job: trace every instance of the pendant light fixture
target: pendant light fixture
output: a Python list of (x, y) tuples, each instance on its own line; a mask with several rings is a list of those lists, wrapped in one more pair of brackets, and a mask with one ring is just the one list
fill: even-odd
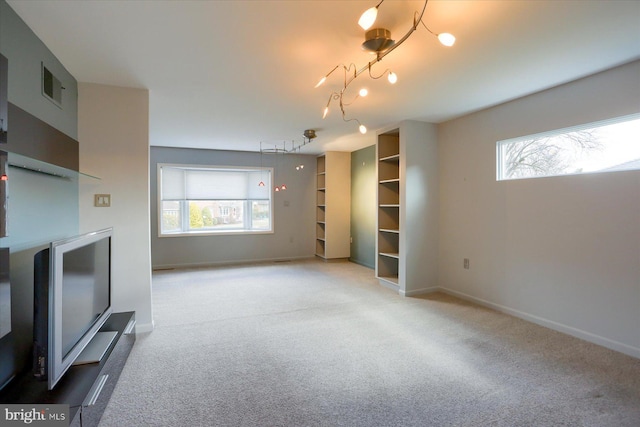
[[(286, 171), (286, 158), (284, 157), (287, 151), (286, 150), (286, 142), (283, 142), (283, 151), (282, 149), (283, 155), (283, 167)], [(287, 190), (287, 188), (286, 184), (282, 183), (280, 187), (280, 190), (283, 191)], [(293, 141), (292, 143), (292, 150), (293, 148)], [(277, 150), (276, 152), (276, 157), (277, 155)]]
[(395, 84), (399, 77), (392, 71), (388, 69), (377, 77), (372, 74), (372, 67), (407, 40), (420, 24), (430, 33), (438, 38), (441, 44), (445, 46), (452, 46), (455, 42), (455, 37), (449, 33), (436, 34), (428, 28), (422, 19), (429, 0), (425, 0), (421, 12), (414, 12), (413, 22), (411, 26), (402, 38), (396, 42), (391, 37), (390, 31), (384, 28), (376, 28), (369, 30), (375, 22), (378, 14), (378, 9), (385, 0), (381, 0), (377, 5), (366, 10), (361, 16), (358, 23), (365, 31), (365, 41), (362, 45), (362, 48), (373, 53), (376, 57), (359, 69), (353, 64), (346, 66), (342, 64), (337, 65), (328, 73), (322, 77), (315, 87), (321, 86), (336, 69), (342, 67), (344, 76), (344, 83), (341, 90), (332, 92), (323, 111), (323, 120), (328, 115), (331, 102), (337, 100), (341, 112), (342, 118), (345, 122), (355, 121), (358, 125), (359, 131), (364, 135), (368, 130), (357, 118), (348, 118), (344, 109), (358, 98), (366, 96), (367, 91), (361, 90), (351, 103), (345, 102), (344, 95), (351, 83), (363, 73), (368, 72), (370, 78), (377, 79), (386, 74), (390, 84)]
[(358, 23), (363, 30), (367, 30), (374, 24), (377, 17), (378, 11), (379, 6), (385, 1), (381, 0), (377, 5), (366, 10), (361, 16)]
[(259, 187), (265, 187), (265, 184), (263, 180), (263, 157), (262, 140), (260, 143), (260, 181), (258, 184)]
[[(275, 153), (275, 159), (274, 178), (274, 183), (277, 179), (276, 177), (278, 173), (278, 155), (277, 157), (278, 152), (277, 145), (274, 149)], [(274, 188), (275, 193), (280, 191), (280, 188), (277, 184)]]

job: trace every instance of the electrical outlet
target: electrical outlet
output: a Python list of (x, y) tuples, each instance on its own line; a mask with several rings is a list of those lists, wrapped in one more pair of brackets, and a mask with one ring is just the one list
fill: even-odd
[(470, 268), (469, 264), (469, 260), (468, 258), (464, 258), (464, 262), (463, 263), (464, 269), (468, 269)]

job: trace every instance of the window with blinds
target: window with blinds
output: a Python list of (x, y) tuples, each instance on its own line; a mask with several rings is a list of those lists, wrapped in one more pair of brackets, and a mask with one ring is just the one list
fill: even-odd
[(226, 167), (158, 164), (159, 236), (175, 236), (197, 234), (269, 233), (273, 231), (271, 188), (272, 168)]

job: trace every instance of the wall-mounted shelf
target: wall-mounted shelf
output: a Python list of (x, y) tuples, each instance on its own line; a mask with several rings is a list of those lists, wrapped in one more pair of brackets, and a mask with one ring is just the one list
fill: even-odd
[(99, 177), (89, 174), (73, 170), (59, 166), (35, 159), (19, 154), (8, 152), (8, 167), (19, 169), (26, 171), (64, 179), (75, 180), (79, 178), (88, 178), (94, 180), (102, 180)]

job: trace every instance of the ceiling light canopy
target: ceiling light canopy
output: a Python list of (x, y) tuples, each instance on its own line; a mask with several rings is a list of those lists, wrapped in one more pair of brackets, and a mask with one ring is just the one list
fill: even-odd
[(390, 48), (396, 42), (391, 39), (391, 34), (389, 30), (382, 28), (376, 28), (370, 30), (365, 33), (365, 40), (362, 45), (362, 48), (371, 52), (371, 53), (375, 53), (382, 52)]
[(328, 73), (322, 77), (315, 87), (320, 87), (337, 68), (342, 67), (344, 75), (344, 85), (339, 92), (332, 92), (323, 111), (323, 119), (328, 115), (331, 102), (338, 101), (344, 122), (355, 121), (359, 127), (359, 131), (364, 135), (368, 129), (356, 118), (347, 118), (345, 108), (359, 97), (365, 97), (369, 92), (362, 88), (352, 101), (347, 103), (344, 99), (345, 92), (351, 83), (364, 72), (368, 70), (369, 78), (378, 79), (386, 74), (390, 84), (395, 84), (399, 78), (395, 73), (388, 69), (378, 76), (372, 75), (372, 67), (379, 62), (387, 55), (402, 44), (417, 28), (421, 23), (427, 31), (438, 38), (441, 44), (445, 46), (452, 46), (455, 42), (455, 37), (449, 33), (443, 33), (437, 34), (430, 30), (422, 20), (428, 1), (426, 0), (420, 12), (414, 12), (413, 23), (404, 36), (397, 43), (392, 39), (390, 31), (384, 28), (376, 28), (369, 30), (376, 21), (379, 7), (386, 0), (381, 0), (377, 5), (366, 10), (361, 16), (358, 23), (366, 32), (362, 48), (376, 55), (375, 58), (359, 69), (353, 63), (348, 66), (341, 64), (337, 65)]

